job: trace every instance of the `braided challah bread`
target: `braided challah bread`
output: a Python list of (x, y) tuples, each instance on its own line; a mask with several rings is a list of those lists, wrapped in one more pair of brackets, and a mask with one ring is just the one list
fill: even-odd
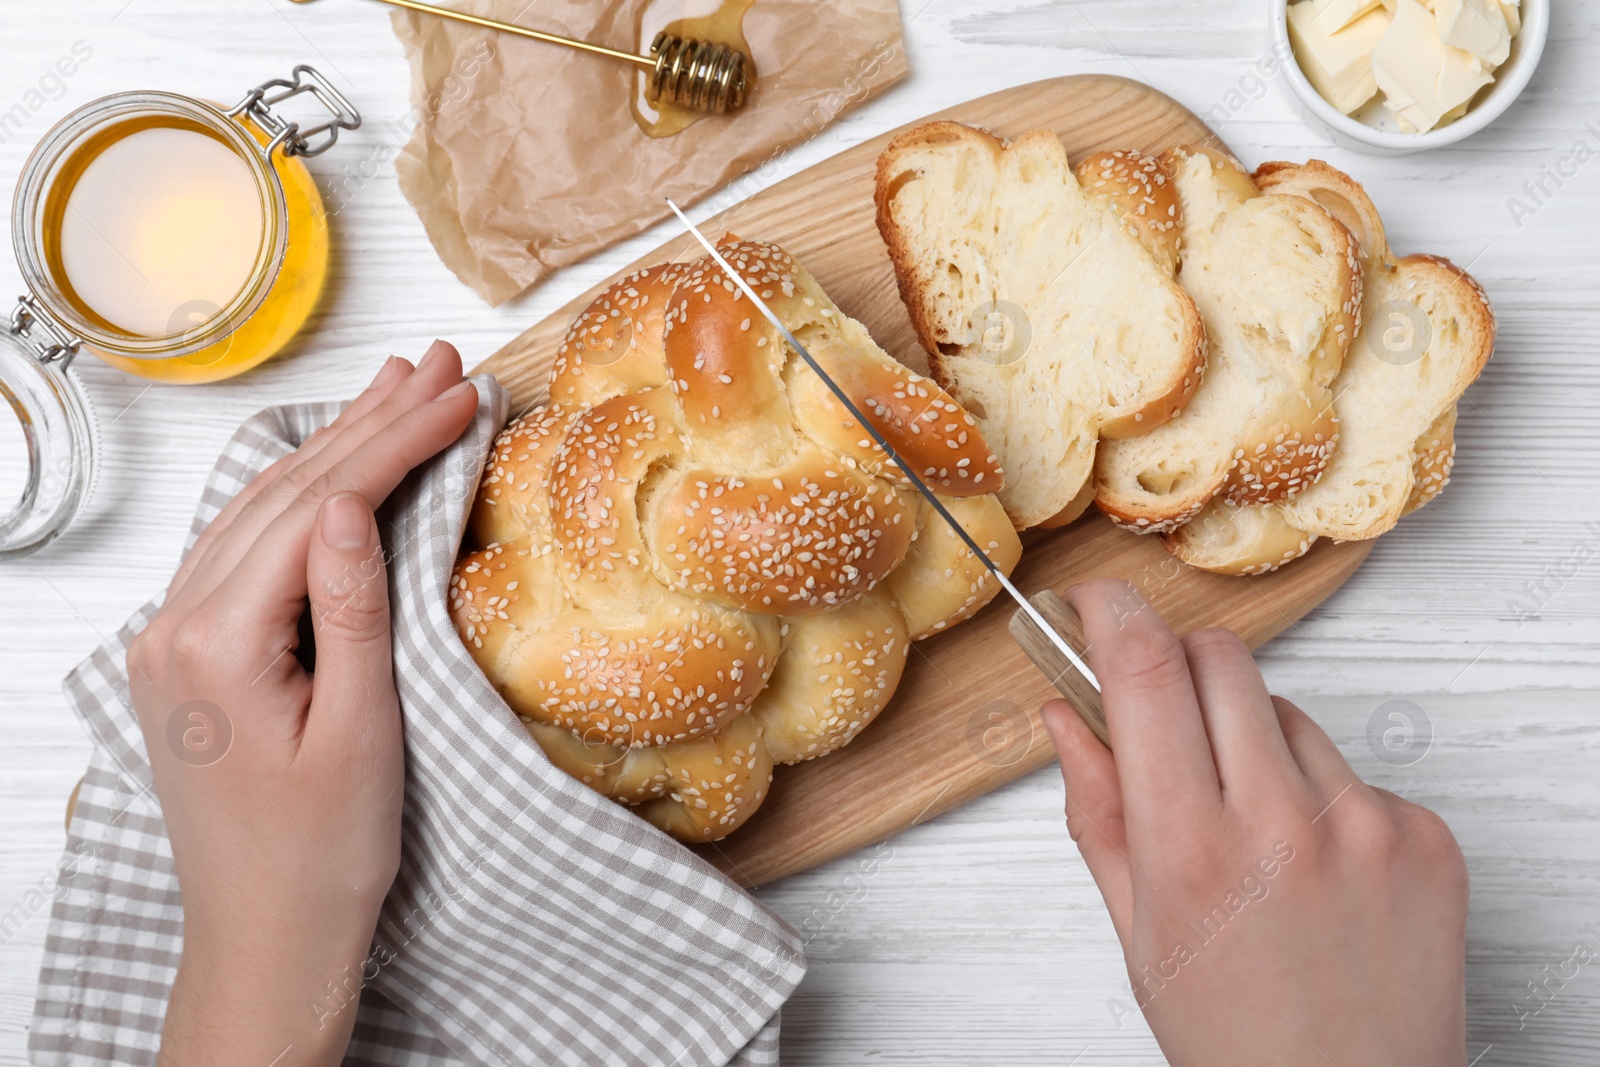
[[(986, 604), (999, 586), (847, 411), (711, 259), (657, 266), (624, 278), (598, 297), (570, 329), (551, 370), (549, 404), (527, 412), (500, 434), (487, 466), (450, 592), (451, 617), (478, 663), (554, 764), (684, 841), (716, 840), (747, 820), (766, 796), (774, 765), (812, 759), (843, 747), (883, 709), (897, 686), (911, 642), (959, 622)], [(894, 361), (831, 302), (803, 267), (776, 246), (725, 238), (721, 251), (991, 556), (1009, 573), (1021, 546), (996, 496), (1001, 470), (972, 417), (937, 386)]]

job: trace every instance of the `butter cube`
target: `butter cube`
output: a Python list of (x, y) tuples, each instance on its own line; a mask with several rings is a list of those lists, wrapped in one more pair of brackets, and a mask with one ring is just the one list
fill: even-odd
[(1442, 42), (1437, 18), (1414, 0), (1397, 0), (1394, 19), (1370, 58), (1375, 81), (1386, 95), (1385, 105), (1396, 115), (1402, 129), (1425, 133), (1440, 124), (1449, 114), (1469, 103), (1478, 90), (1493, 80), (1490, 70), (1475, 55)]
[(1473, 54), (1491, 68), (1505, 62), (1510, 52), (1511, 34), (1499, 0), (1434, 0), (1433, 8), (1443, 43)]
[(1341, 31), (1366, 14), (1383, 6), (1383, 0), (1313, 0), (1316, 9), (1313, 13), (1316, 27), (1324, 33), (1331, 34)]
[(1287, 8), (1289, 33), (1298, 63), (1317, 92), (1333, 106), (1346, 114), (1356, 111), (1376, 94), (1378, 86), (1373, 76), (1371, 59), (1374, 49), (1390, 26), (1392, 16), (1374, 4), (1347, 26), (1333, 31), (1326, 27), (1337, 20), (1331, 17), (1324, 23), (1322, 13), (1337, 8), (1345, 0), (1303, 0)]
[(1505, 20), (1510, 34), (1514, 38), (1520, 31), (1521, 22), (1520, 5), (1519, 0), (1498, 0), (1498, 5)]

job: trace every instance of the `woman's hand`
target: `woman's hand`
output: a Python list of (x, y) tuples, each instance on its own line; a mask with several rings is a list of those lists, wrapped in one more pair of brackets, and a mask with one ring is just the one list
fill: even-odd
[[(247, 486), (203, 533), (175, 577), (160, 611), (127, 652), (130, 685), (171, 843), (184, 906), (184, 951), (164, 1024), (161, 1064), (333, 1064), (341, 1060), (354, 1020), (361, 967), (399, 861), (404, 762), (400, 713), (392, 669), (385, 563), (373, 512), (412, 469), (455, 440), (471, 419), (478, 399), (452, 346), (436, 341), (418, 367), (394, 357), (341, 416)], [(315, 673), (304, 670), (296, 654), (301, 616), (308, 613), (315, 642)]]
[(1135, 996), (1170, 1063), (1178, 1067), (1267, 1064), (1277, 1067), (1447, 1067), (1465, 1064), (1464, 944), (1469, 882), (1462, 855), (1446, 823), (1429, 811), (1362, 783), (1324, 732), (1292, 703), (1269, 695), (1249, 652), (1231, 632), (1207, 629), (1179, 640), (1127, 583), (1102, 580), (1068, 593), (1088, 635), (1090, 664), (1101, 681), (1115, 759), (1064, 702), (1052, 701), (1041, 712), (1059, 753), (1066, 786), (1068, 826), (1105, 900), (1123, 949)]

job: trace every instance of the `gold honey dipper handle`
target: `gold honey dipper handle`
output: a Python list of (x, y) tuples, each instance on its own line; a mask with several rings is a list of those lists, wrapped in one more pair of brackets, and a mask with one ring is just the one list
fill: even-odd
[(550, 43), (557, 44), (636, 64), (647, 71), (647, 97), (653, 102), (670, 104), (716, 115), (741, 108), (751, 83), (746, 57), (740, 52), (722, 44), (687, 39), (664, 33), (656, 35), (649, 56), (641, 56), (586, 42), (431, 5), (414, 0), (378, 0), (383, 3)]

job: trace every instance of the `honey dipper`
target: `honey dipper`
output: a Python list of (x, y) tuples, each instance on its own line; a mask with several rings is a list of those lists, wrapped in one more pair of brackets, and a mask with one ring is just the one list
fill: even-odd
[[(689, 39), (663, 32), (654, 37), (649, 56), (643, 56), (411, 0), (378, 0), (383, 3), (626, 61), (643, 68), (648, 76), (646, 96), (651, 102), (670, 104), (715, 115), (741, 108), (751, 85), (749, 66), (743, 53), (719, 43)], [(294, 0), (304, 4), (311, 0)]]

